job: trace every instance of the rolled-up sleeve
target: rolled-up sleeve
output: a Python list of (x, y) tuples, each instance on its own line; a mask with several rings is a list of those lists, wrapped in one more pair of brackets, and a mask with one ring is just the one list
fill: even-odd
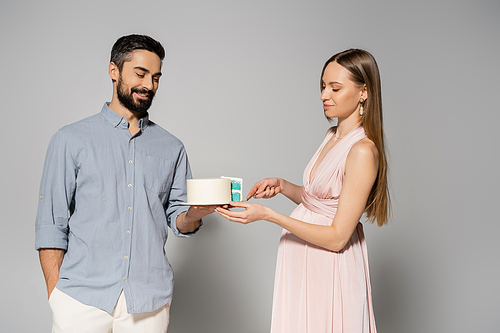
[(45, 160), (41, 182), (38, 203), (38, 209), (35, 224), (35, 247), (37, 250), (43, 248), (52, 248), (67, 249), (68, 231), (68, 221), (73, 209), (72, 201), (76, 186), (76, 177), (78, 168), (71, 153), (70, 144), (62, 128), (51, 138)]
[(180, 203), (185, 203), (187, 200), (187, 195), (186, 180), (192, 178), (190, 167), (186, 151), (183, 146), (179, 153), (179, 157), (175, 166), (175, 172), (166, 209), (167, 219), (167, 223), (176, 237), (188, 237), (197, 232), (199, 228), (191, 233), (184, 234), (179, 231), (176, 224), (176, 220), (179, 214), (188, 210), (189, 206), (180, 205)]

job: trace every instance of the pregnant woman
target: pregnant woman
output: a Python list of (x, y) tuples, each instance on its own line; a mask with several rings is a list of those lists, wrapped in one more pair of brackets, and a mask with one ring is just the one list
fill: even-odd
[(321, 333), (325, 332), (372, 333), (376, 332), (372, 303), (367, 250), (362, 225), (359, 221), (364, 212), (370, 222), (376, 221), (381, 226), (387, 223), (390, 207), (390, 200), (387, 183), (387, 169), (382, 122), (381, 87), (377, 63), (371, 54), (364, 50), (350, 49), (332, 56), (325, 64), (321, 76), (321, 97), (325, 115), (328, 119), (337, 118), (337, 125), (328, 130), (323, 142), (304, 171), (302, 187), (280, 178), (267, 178), (255, 183), (246, 198), (270, 198), (281, 193), (298, 205), (289, 217), (278, 213), (263, 205), (245, 202), (231, 203), (233, 207), (243, 207), (243, 211), (233, 211), (222, 207), (217, 209), (218, 213), (233, 222), (246, 223), (262, 220), (274, 223), (284, 228), (280, 241), (276, 270), (271, 333), (295, 332)]

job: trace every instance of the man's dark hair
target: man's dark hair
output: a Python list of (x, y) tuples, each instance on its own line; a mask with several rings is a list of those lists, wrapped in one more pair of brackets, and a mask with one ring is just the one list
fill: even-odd
[(111, 52), (111, 57), (110, 62), (113, 62), (118, 68), (121, 72), (124, 62), (130, 61), (131, 57), (131, 53), (136, 50), (146, 50), (157, 54), (162, 62), (165, 56), (165, 51), (162, 45), (157, 41), (150, 37), (146, 35), (141, 35), (133, 34), (131, 35), (123, 36), (118, 39), (113, 46)]

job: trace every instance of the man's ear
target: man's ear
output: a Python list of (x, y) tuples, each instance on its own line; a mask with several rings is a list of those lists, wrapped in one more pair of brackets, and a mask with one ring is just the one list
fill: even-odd
[(113, 82), (117, 81), (119, 77), (119, 71), (118, 67), (114, 62), (110, 62), (108, 68), (109, 75)]

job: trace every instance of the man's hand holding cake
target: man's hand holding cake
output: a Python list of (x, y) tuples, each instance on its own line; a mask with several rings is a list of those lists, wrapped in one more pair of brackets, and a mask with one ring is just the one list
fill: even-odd
[(184, 212), (178, 215), (176, 222), (177, 227), (180, 232), (184, 234), (188, 234), (194, 232), (200, 227), (201, 223), (201, 219), (205, 216), (215, 212), (215, 208), (219, 206), (215, 205), (206, 205), (194, 206), (194, 205), (189, 208), (187, 212)]

